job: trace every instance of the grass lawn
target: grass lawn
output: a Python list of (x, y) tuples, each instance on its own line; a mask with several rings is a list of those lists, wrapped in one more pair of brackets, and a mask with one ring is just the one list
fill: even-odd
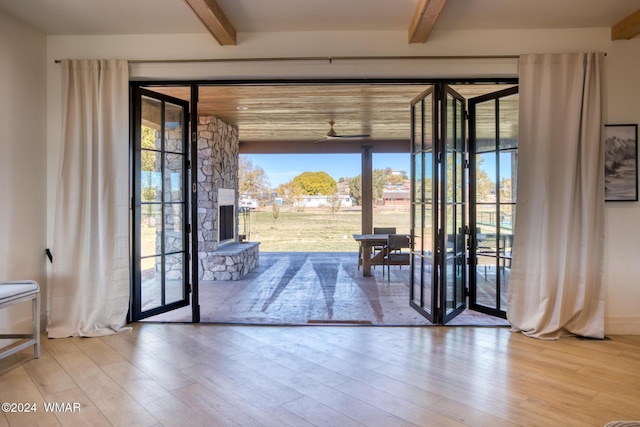
[[(249, 241), (260, 241), (260, 251), (269, 252), (280, 252), (284, 251), (299, 252), (358, 252), (358, 244), (353, 239), (352, 235), (361, 233), (361, 212), (359, 208), (343, 209), (336, 213), (331, 213), (329, 208), (308, 208), (303, 212), (297, 212), (285, 207), (281, 207), (278, 218), (274, 220), (271, 208), (264, 208), (255, 210), (250, 213), (250, 232)], [(396, 207), (375, 207), (374, 212), (374, 226), (386, 227), (395, 226), (398, 233), (409, 233), (410, 229), (409, 205)], [(245, 233), (243, 226), (244, 220), (241, 214), (239, 219), (240, 233)]]

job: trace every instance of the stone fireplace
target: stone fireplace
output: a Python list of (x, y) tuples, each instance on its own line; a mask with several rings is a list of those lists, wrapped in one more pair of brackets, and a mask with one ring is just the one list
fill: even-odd
[(198, 170), (195, 171), (198, 190), (198, 240), (199, 280), (238, 280), (258, 264), (258, 242), (239, 243), (237, 222), (239, 142), (237, 129), (212, 116), (200, 116), (198, 128)]

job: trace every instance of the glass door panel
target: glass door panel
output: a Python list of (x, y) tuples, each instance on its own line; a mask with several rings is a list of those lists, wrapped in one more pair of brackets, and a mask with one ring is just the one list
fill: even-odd
[(471, 179), (470, 196), (471, 227), (469, 303), (471, 309), (506, 318), (506, 303), (511, 265), (511, 253), (513, 245), (513, 229), (515, 222), (516, 197), (518, 111), (518, 87), (508, 89), (469, 100), (470, 165), (470, 175)]
[(134, 172), (133, 247), (134, 266), (131, 319), (137, 320), (188, 305), (188, 240), (187, 171), (188, 103), (173, 98), (136, 87), (134, 98), (133, 155)]
[(433, 89), (429, 89), (414, 99), (411, 104), (412, 135), (411, 146), (411, 158), (412, 198), (411, 202), (412, 246), (411, 251), (412, 273), (410, 277), (410, 305), (430, 321), (435, 322), (434, 309), (437, 305), (437, 294), (433, 288), (435, 272), (433, 268), (435, 251), (433, 207), (434, 199), (433, 190), (433, 130), (434, 96)]
[(441, 169), (443, 196), (441, 200), (442, 206), (442, 211), (440, 228), (446, 232), (445, 253), (443, 271), (444, 276), (443, 281), (444, 285), (441, 295), (441, 305), (444, 309), (442, 323), (446, 323), (463, 311), (466, 307), (466, 176), (463, 159), (466, 155), (466, 145), (464, 117), (465, 113), (465, 99), (450, 88), (444, 85), (445, 103), (446, 107), (441, 114), (441, 128), (446, 131), (441, 135), (445, 142), (441, 152)]
[(466, 182), (465, 161), (466, 155), (465, 122), (465, 99), (445, 85), (438, 85), (412, 100), (412, 141), (411, 145), (413, 194), (412, 202), (413, 272), (411, 276), (411, 306), (433, 323), (444, 324), (464, 310), (466, 303)]

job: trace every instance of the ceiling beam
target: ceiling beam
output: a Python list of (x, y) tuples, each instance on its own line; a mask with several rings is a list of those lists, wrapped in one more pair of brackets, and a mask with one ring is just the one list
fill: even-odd
[(409, 43), (425, 43), (428, 39), (431, 32), (447, 0), (420, 0), (417, 7), (410, 25), (408, 33)]
[(185, 0), (190, 7), (207, 28), (220, 45), (237, 45), (236, 32), (224, 13), (215, 0)]
[(611, 28), (611, 40), (628, 40), (634, 37), (640, 33), (640, 9), (639, 9), (616, 24)]

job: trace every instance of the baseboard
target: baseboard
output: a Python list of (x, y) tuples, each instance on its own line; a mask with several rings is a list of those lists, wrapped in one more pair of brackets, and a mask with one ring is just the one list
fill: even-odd
[(605, 318), (605, 335), (640, 335), (640, 316), (636, 316), (616, 317), (610, 316)]

